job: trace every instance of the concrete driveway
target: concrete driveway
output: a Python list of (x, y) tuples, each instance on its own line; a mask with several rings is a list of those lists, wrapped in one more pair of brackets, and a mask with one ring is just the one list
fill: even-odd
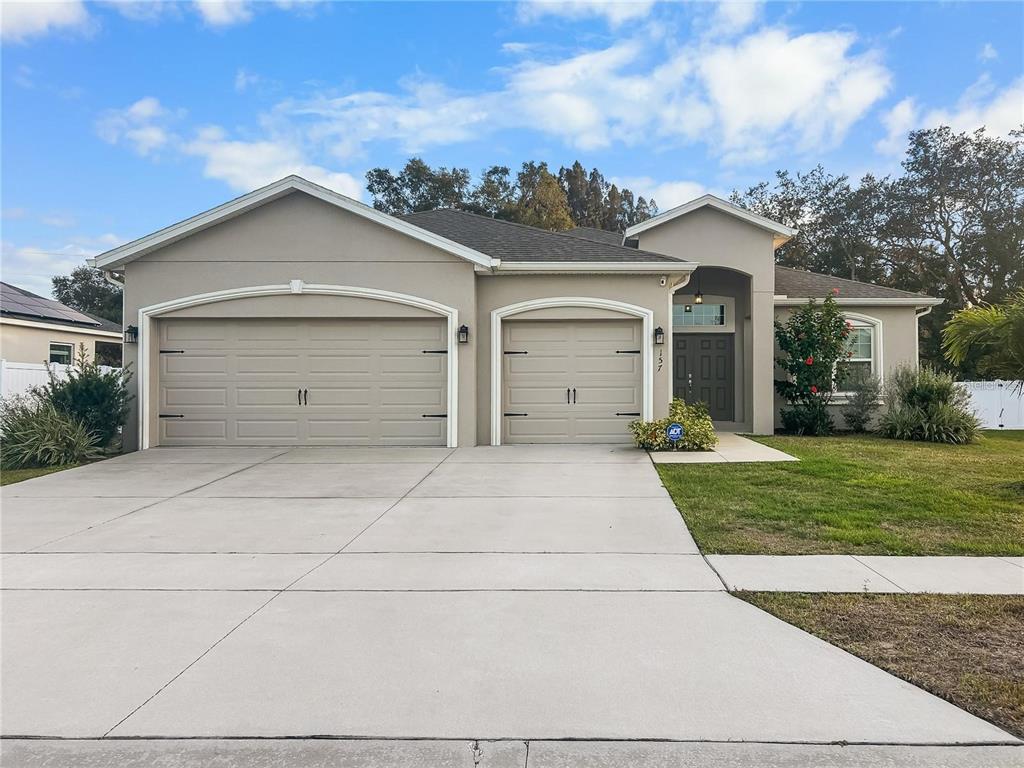
[(652, 739), (710, 741), (921, 743), (1007, 743), (1008, 734), (728, 595), (695, 546), (644, 452), (603, 446), (513, 446), (463, 449), (156, 449), (10, 486), (2, 491), (3, 735), (74, 737), (226, 737), (315, 736), (465, 739)]

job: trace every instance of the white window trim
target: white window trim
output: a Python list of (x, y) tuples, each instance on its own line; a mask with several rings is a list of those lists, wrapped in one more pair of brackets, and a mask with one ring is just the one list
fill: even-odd
[[(881, 320), (871, 316), (858, 313), (847, 312), (843, 314), (844, 320), (851, 322), (855, 327), (865, 327), (870, 328), (872, 333), (871, 342), (872, 349), (871, 366), (871, 375), (878, 379), (880, 385), (884, 385), (883, 350), (883, 324)], [(833, 402), (841, 403), (846, 401), (851, 393), (847, 391), (833, 391)], [(861, 357), (856, 360), (863, 361)]]
[(139, 406), (139, 447), (144, 450), (151, 446), (150, 425), (152, 405), (148, 396), (153, 320), (166, 313), (190, 307), (242, 298), (292, 294), (302, 294), (358, 297), (406, 305), (427, 310), (447, 318), (447, 447), (457, 448), (458, 424), (458, 360), (459, 346), (457, 342), (458, 309), (424, 298), (373, 288), (325, 284), (308, 284), (301, 280), (295, 279), (285, 284), (245, 287), (183, 297), (141, 308), (138, 314), (139, 339), (138, 344), (138, 383), (137, 394)]
[[(51, 341), (48, 344), (48, 349), (47, 360), (48, 364), (72, 365), (74, 362), (75, 344), (71, 342)], [(50, 360), (54, 346), (65, 347), (69, 349), (69, 356), (68, 363), (60, 363)]]
[(654, 352), (653, 333), (654, 311), (646, 308), (613, 300), (590, 297), (553, 297), (524, 301), (499, 308), (491, 311), (491, 429), (490, 442), (492, 446), (500, 446), (502, 442), (502, 409), (503, 403), (502, 380), (503, 343), (502, 322), (504, 318), (534, 310), (552, 308), (571, 307), (604, 309), (642, 319), (641, 366), (642, 373), (641, 388), (641, 419), (649, 421), (653, 419), (653, 368)]

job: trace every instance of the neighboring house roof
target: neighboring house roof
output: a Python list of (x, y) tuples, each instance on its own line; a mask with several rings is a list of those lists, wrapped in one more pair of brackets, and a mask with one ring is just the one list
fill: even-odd
[(937, 299), (921, 294), (848, 279), (840, 278), (776, 265), (775, 272), (775, 284), (776, 304), (786, 303), (785, 299), (794, 300), (787, 303), (803, 303), (809, 298), (823, 298), (830, 294), (834, 288), (838, 290), (837, 300), (841, 303), (850, 303), (861, 300), (871, 303), (911, 304), (924, 306), (942, 303), (943, 299)]
[(636, 249), (597, 239), (578, 236), (575, 229), (568, 232), (554, 232), (455, 209), (441, 209), (410, 214), (400, 217), (405, 221), (471, 247), (496, 259), (500, 259), (502, 263), (634, 263), (661, 264), (674, 267), (688, 264), (670, 256)]
[(774, 245), (778, 248), (796, 234), (797, 230), (752, 212), (713, 195), (708, 194), (662, 213), (628, 228), (625, 233), (625, 237), (632, 237), (642, 232), (703, 208), (709, 207), (735, 217), (772, 232), (775, 236)]
[(291, 175), (280, 180), (185, 220), (96, 256), (88, 263), (98, 268), (111, 270), (118, 268), (153, 251), (297, 191), (305, 193), (349, 212), (484, 267), (496, 266), (492, 258), (463, 244), (448, 239), (435, 233), (408, 224), (400, 219), (378, 211), (360, 202), (295, 175)]
[(0, 316), (17, 319), (78, 328), (120, 333), (121, 325), (88, 313), (73, 309), (55, 300), (45, 298), (8, 283), (0, 282)]

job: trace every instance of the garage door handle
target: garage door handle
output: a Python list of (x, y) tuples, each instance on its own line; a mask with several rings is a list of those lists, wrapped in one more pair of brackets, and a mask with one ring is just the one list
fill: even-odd
[(528, 413), (512, 412), (507, 412), (503, 413), (503, 417), (523, 417), (528, 416)]
[(577, 399), (576, 388), (572, 388), (572, 403), (576, 405)]
[(421, 417), (424, 418), (447, 418), (447, 414), (422, 414)]
[(641, 415), (640, 412), (616, 412), (615, 416), (625, 416), (638, 417)]
[(566, 392), (567, 400), (567, 404), (571, 403), (570, 402), (570, 388), (567, 388)]
[(308, 389), (304, 389), (303, 391), (303, 395), (304, 405), (308, 405)]

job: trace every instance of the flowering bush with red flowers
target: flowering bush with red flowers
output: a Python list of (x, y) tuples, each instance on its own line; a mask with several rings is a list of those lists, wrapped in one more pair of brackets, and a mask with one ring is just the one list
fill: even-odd
[(843, 375), (842, 369), (849, 356), (846, 343), (853, 327), (844, 319), (835, 298), (838, 292), (834, 291), (820, 303), (811, 298), (806, 305), (795, 310), (784, 323), (775, 321), (775, 334), (777, 350), (776, 365), (786, 375), (775, 381), (776, 391), (787, 400), (788, 407), (781, 411), (783, 424), (787, 431), (803, 434), (829, 434), (835, 426), (826, 408), (832, 397), (835, 378)]

